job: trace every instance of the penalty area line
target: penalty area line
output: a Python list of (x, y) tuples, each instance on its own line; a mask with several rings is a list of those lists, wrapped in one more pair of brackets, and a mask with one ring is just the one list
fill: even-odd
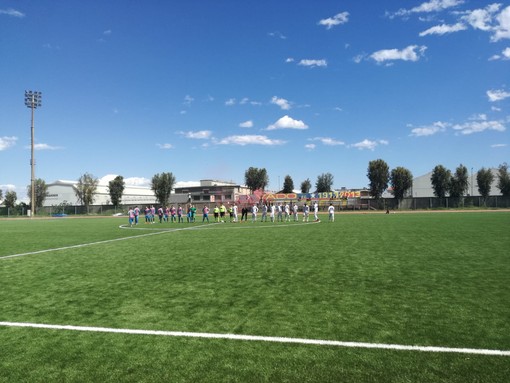
[(406, 345), (373, 343), (337, 341), (331, 340), (324, 340), (297, 338), (261, 336), (250, 335), (209, 333), (153, 330), (129, 329), (97, 327), (65, 325), (58, 325), (31, 323), (15, 322), (0, 322), (0, 326), (59, 330), (89, 332), (112, 333), (160, 336), (181, 337), (234, 340), (266, 342), (294, 344), (329, 346), (356, 348), (407, 351), (432, 352), (439, 353), (454, 353), (484, 355), (503, 356), (510, 356), (510, 351), (504, 350), (464, 348)]

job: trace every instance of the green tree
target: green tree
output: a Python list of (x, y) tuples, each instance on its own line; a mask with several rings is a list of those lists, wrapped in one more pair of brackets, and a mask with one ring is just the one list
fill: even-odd
[(252, 192), (258, 189), (264, 190), (269, 183), (269, 178), (266, 169), (264, 168), (259, 169), (254, 167), (250, 167), (249, 169), (245, 171), (245, 184)]
[(329, 173), (323, 173), (317, 177), (317, 180), (315, 186), (316, 186), (316, 190), (318, 193), (321, 192), (328, 192), (332, 190), (334, 176), (332, 174), (328, 172)]
[(483, 167), (477, 172), (476, 178), (479, 192), (483, 199), (485, 203), (490, 194), (492, 184), (494, 180), (494, 176), (491, 170)]
[(109, 181), (108, 190), (112, 204), (116, 207), (120, 205), (125, 187), (125, 183), (123, 177), (119, 175), (120, 176), (116, 176), (113, 180)]
[(502, 163), (498, 168), (498, 180), (497, 187), (500, 191), (503, 196), (505, 197), (509, 197), (510, 195), (510, 176), (508, 172), (508, 167), (507, 163)]
[(412, 188), (413, 184), (413, 176), (410, 170), (403, 167), (399, 167), (392, 169), (390, 176), (390, 182), (392, 189), (392, 193), (399, 203), (400, 203), (408, 191)]
[(468, 169), (464, 165), (460, 164), (456, 169), (455, 173), (452, 176), (450, 180), (450, 186), (449, 188), (450, 192), (450, 196), (460, 201), (467, 191), (469, 186), (469, 180)]
[(283, 188), (281, 192), (284, 193), (292, 193), (294, 189), (294, 185), (292, 177), (290, 175), (286, 175), (284, 179)]
[(376, 199), (380, 199), (385, 190), (387, 190), (390, 176), (389, 168), (386, 162), (382, 159), (378, 159), (369, 162), (369, 164), (367, 172), (367, 176), (369, 180), (369, 187), (370, 195)]
[(302, 193), (309, 193), (311, 189), (312, 185), (311, 182), (309, 178), (308, 178), (301, 183), (301, 188), (300, 188)]
[[(45, 181), (39, 178), (34, 181), (35, 189), (35, 205), (36, 209), (38, 208), (42, 208), (44, 204), (44, 202), (48, 194), (48, 187), (45, 182)], [(31, 200), (32, 193), (32, 189), (31, 185), (27, 185), (27, 193)], [(30, 201), (30, 206), (33, 206), (32, 201)]]
[(75, 194), (81, 204), (83, 204), (86, 208), (88, 214), (89, 211), (89, 207), (94, 201), (97, 187), (99, 180), (89, 173), (85, 173), (78, 179), (78, 183), (75, 187)]
[(2, 201), (3, 197), (3, 191), (4, 190), (0, 189), (0, 203)]
[(4, 203), (6, 207), (10, 208), (14, 208), (16, 205), (17, 195), (15, 191), (8, 191), (5, 195)]
[(451, 176), (451, 172), (442, 165), (437, 165), (433, 170), (430, 178), (433, 190), (434, 196), (441, 198), (445, 198), (449, 191)]
[(176, 180), (174, 175), (170, 172), (162, 172), (164, 173), (153, 175), (151, 183), (151, 188), (154, 192), (156, 198), (158, 202), (161, 206), (167, 206), (170, 198), (171, 192), (175, 184)]

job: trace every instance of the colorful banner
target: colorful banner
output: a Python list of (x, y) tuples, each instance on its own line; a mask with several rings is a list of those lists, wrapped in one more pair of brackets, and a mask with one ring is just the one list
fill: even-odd
[(334, 192), (310, 193), (265, 193), (262, 197), (262, 201), (283, 200), (323, 200), (338, 199), (357, 198), (361, 197), (361, 191), (332, 191)]

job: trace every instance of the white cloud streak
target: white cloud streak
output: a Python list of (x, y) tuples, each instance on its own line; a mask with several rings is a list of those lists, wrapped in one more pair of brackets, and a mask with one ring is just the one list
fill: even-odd
[(4, 137), (0, 137), (0, 151), (6, 150), (7, 149), (15, 145), (18, 138), (13, 136), (9, 137), (5, 136)]
[(316, 137), (309, 140), (312, 141), (318, 141), (327, 146), (338, 146), (345, 145), (345, 142), (341, 141), (328, 137)]
[(303, 59), (297, 64), (301, 66), (312, 67), (327, 67), (327, 61), (324, 59)]
[(11, 8), (7, 8), (9, 9), (0, 9), (0, 15), (5, 15), (13, 17), (21, 18), (25, 17), (25, 14), (21, 12)]
[(327, 28), (325, 29), (330, 29), (338, 25), (344, 24), (348, 22), (349, 13), (347, 12), (342, 12), (332, 17), (320, 20), (317, 25), (325, 26)]
[(419, 36), (424, 37), (422, 36), (433, 35), (442, 35), (450, 33), (458, 32), (459, 31), (466, 30), (467, 28), (468, 27), (461, 23), (457, 23), (453, 25), (448, 25), (444, 24), (435, 26), (428, 29), (420, 33)]
[(194, 139), (209, 139), (211, 136), (212, 132), (208, 130), (203, 130), (199, 131), (191, 131), (185, 132), (181, 131), (177, 133), (185, 137), (185, 138)]
[(399, 60), (416, 62), (423, 56), (425, 51), (428, 48), (425, 46), (411, 45), (401, 50), (395, 49), (387, 49), (374, 52), (370, 57), (377, 62), (380, 63), (387, 61)]
[(490, 102), (495, 102), (503, 100), (509, 97), (510, 97), (510, 92), (507, 92), (503, 90), (488, 90), (486, 93), (488, 97)]
[(449, 8), (455, 7), (464, 3), (464, 0), (430, 0), (410, 9), (399, 9), (397, 12), (388, 14), (389, 18), (400, 17), (406, 17), (412, 14), (424, 13), (439, 12), (445, 10)]
[(243, 122), (239, 124), (239, 127), (244, 128), (251, 128), (255, 125), (254, 124), (252, 120), (248, 120), (248, 121)]
[(215, 144), (220, 145), (237, 145), (241, 146), (252, 145), (260, 145), (269, 146), (282, 145), (286, 143), (286, 141), (274, 139), (271, 139), (264, 135), (233, 135), (224, 138), (215, 142)]
[(434, 135), (440, 132), (444, 132), (451, 124), (446, 123), (438, 121), (439, 122), (434, 122), (432, 125), (414, 128), (411, 131), (411, 132), (410, 136), (421, 137)]
[(270, 102), (275, 105), (279, 106), (282, 110), (287, 110), (291, 109), (291, 104), (288, 100), (281, 98), (276, 97), (278, 96), (273, 96)]
[(351, 146), (360, 150), (369, 150), (374, 151), (377, 146), (382, 145), (387, 145), (390, 143), (386, 140), (373, 140), (365, 139), (362, 141), (351, 145)]

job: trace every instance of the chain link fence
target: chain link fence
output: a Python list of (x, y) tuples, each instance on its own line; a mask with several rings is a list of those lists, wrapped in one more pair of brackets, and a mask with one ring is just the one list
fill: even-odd
[[(399, 202), (394, 199), (382, 199), (378, 201), (371, 199), (357, 199), (341, 200), (321, 201), (320, 206), (320, 211), (326, 211), (331, 202), (337, 211), (362, 210), (431, 210), (454, 209), (493, 209), (510, 208), (510, 197), (496, 196), (491, 196), (486, 199), (481, 197), (443, 198), (432, 197), (412, 198), (406, 198)], [(66, 205), (62, 206), (52, 206), (39, 208), (36, 215), (40, 217), (56, 217), (86, 215), (94, 215), (111, 216), (115, 215), (126, 214), (128, 209), (128, 205), (116, 207), (112, 205), (92, 205), (88, 207), (76, 205)], [(14, 208), (0, 207), (0, 217), (20, 217), (27, 216), (30, 210), (27, 206), (18, 206)], [(212, 205), (209, 203), (196, 203), (197, 211), (201, 211), (202, 205)]]

